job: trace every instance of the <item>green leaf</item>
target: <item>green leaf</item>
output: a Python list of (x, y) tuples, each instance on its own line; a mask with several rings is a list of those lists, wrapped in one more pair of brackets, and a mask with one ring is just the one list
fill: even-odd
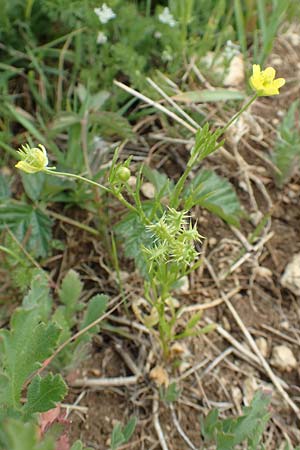
[(172, 403), (176, 401), (179, 398), (181, 391), (176, 382), (173, 382), (169, 384), (167, 388), (160, 388), (160, 395), (163, 401), (164, 401), (167, 403)]
[(217, 103), (221, 101), (236, 100), (242, 100), (246, 97), (243, 92), (225, 89), (221, 89), (210, 90), (206, 89), (199, 91), (190, 91), (184, 92), (173, 97), (176, 101), (180, 101), (185, 103), (216, 102)]
[(78, 440), (72, 445), (71, 450), (93, 450), (92, 448), (88, 447), (84, 447), (81, 441), (79, 440)]
[(122, 138), (129, 138), (133, 136), (132, 130), (128, 120), (116, 113), (112, 112), (105, 111), (101, 112), (93, 112), (89, 115), (89, 119), (90, 123), (96, 126), (100, 134), (105, 137), (115, 136), (116, 135)]
[(9, 181), (8, 176), (4, 175), (1, 173), (0, 174), (0, 202), (4, 202), (4, 201), (9, 199), (11, 195), (10, 189), (10, 185)]
[(24, 203), (7, 203), (0, 206), (0, 230), (9, 227), (15, 235), (19, 242), (23, 242), (26, 235), (26, 249), (36, 257), (46, 257), (49, 252), (49, 244), (51, 240), (51, 229), (52, 221), (39, 209), (38, 209), (33, 205), (28, 205)]
[(24, 407), (25, 414), (32, 414), (38, 412), (45, 412), (56, 407), (56, 403), (61, 402), (67, 392), (67, 387), (63, 379), (60, 374), (52, 375), (54, 374), (49, 373), (46, 377), (42, 378), (38, 375), (35, 376), (29, 386), (27, 392), (27, 401)]
[[(99, 294), (90, 299), (90, 300), (86, 311), (80, 328), (83, 329), (89, 325), (102, 316), (105, 312), (107, 308), (109, 296), (103, 294)], [(88, 331), (89, 334), (96, 333), (98, 330), (99, 326), (95, 326)]]
[(260, 392), (257, 392), (254, 397), (249, 407), (243, 409), (243, 415), (237, 418), (230, 418), (222, 420), (218, 419), (218, 410), (212, 410), (203, 422), (201, 428), (202, 434), (206, 441), (214, 440), (217, 444), (217, 450), (232, 450), (237, 445), (247, 442), (249, 450), (257, 450), (262, 437), (262, 435), (269, 417), (268, 408), (271, 398)]
[[(237, 419), (235, 426), (235, 443), (237, 444), (243, 442), (246, 438), (257, 439), (257, 437), (260, 437), (263, 431), (264, 427), (260, 427), (261, 422), (265, 425), (266, 420), (268, 420), (269, 416), (267, 408), (270, 402), (270, 397), (265, 395), (258, 391), (255, 395), (252, 401), (250, 406), (244, 409), (242, 417)], [(258, 429), (259, 426), (259, 435), (256, 434)]]
[(154, 185), (155, 190), (158, 197), (161, 198), (164, 196), (169, 195), (170, 191), (174, 189), (174, 185), (172, 181), (168, 178), (166, 174), (160, 172), (154, 169), (149, 168), (148, 166), (144, 166), (143, 169), (143, 174), (148, 180), (150, 182)]
[(206, 158), (207, 156), (216, 151), (219, 147), (223, 145), (223, 141), (218, 142), (219, 137), (222, 135), (222, 130), (218, 128), (215, 132), (210, 131), (209, 125), (207, 122), (203, 127), (203, 128), (198, 130), (196, 134), (195, 140), (195, 144), (191, 150), (191, 155), (188, 163), (191, 167), (197, 162), (199, 162)]
[(22, 304), (24, 309), (34, 309), (39, 312), (41, 320), (45, 322), (48, 320), (51, 310), (52, 304), (52, 300), (48, 293), (50, 293), (49, 282), (46, 273), (40, 270), (37, 270), (31, 281), (30, 289), (28, 293), (24, 298)]
[(38, 426), (34, 423), (25, 423), (21, 421), (13, 419), (9, 419), (4, 423), (0, 425), (0, 429), (3, 428), (2, 435), (0, 438), (0, 443), (3, 444), (3, 448), (11, 450), (54, 450), (55, 446), (53, 441), (50, 436), (45, 438), (41, 441), (39, 441)]
[(217, 428), (218, 420), (219, 413), (217, 409), (212, 409), (204, 420), (201, 420), (201, 431), (203, 436), (206, 441), (208, 440), (212, 440), (214, 436), (214, 433)]
[(77, 311), (81, 310), (83, 306), (79, 301), (82, 290), (83, 283), (80, 280), (78, 273), (71, 269), (66, 275), (63, 280), (59, 292), (59, 297), (61, 302), (65, 307), (64, 314), (66, 319), (70, 324), (71, 327), (74, 322), (74, 317)]
[(196, 313), (187, 323), (185, 328), (187, 329), (191, 329), (195, 327), (201, 319), (203, 315), (203, 312), (199, 311), (201, 312)]
[(132, 435), (135, 429), (137, 419), (135, 417), (131, 417), (133, 418), (130, 418), (126, 426), (122, 427), (122, 424), (119, 422), (117, 422), (113, 429), (111, 436), (111, 450), (116, 450), (123, 444), (128, 442)]
[(120, 446), (125, 443), (125, 439), (122, 430), (122, 426), (120, 422), (117, 422), (114, 427), (111, 436), (111, 443), (110, 445), (112, 450), (117, 450), (119, 446)]
[(45, 181), (45, 174), (41, 172), (37, 173), (29, 174), (22, 172), (21, 174), (23, 186), (25, 191), (27, 195), (32, 201), (36, 201), (40, 200), (44, 185)]
[(283, 121), (278, 130), (279, 137), (277, 139), (272, 157), (273, 162), (276, 165), (280, 172), (275, 174), (275, 179), (278, 185), (281, 186), (288, 181), (292, 174), (295, 167), (299, 167), (300, 161), (300, 130), (298, 125), (299, 101), (293, 102), (283, 120)]
[(8, 378), (9, 382), (7, 395), (8, 401), (8, 406), (12, 406), (17, 407), (20, 400), (21, 391), (24, 383), (29, 376), (31, 374), (40, 367), (43, 362), (50, 356), (54, 349), (58, 339), (60, 331), (56, 325), (52, 323), (46, 324), (40, 322), (39, 312), (35, 310), (27, 310), (17, 309), (13, 314), (10, 325), (10, 330), (1, 330), (0, 333), (0, 343), (3, 356), (3, 372)]
[(234, 446), (235, 439), (233, 434), (225, 433), (221, 432), (223, 433), (217, 433), (216, 442), (217, 440), (217, 450), (233, 450)]
[(84, 450), (83, 447), (83, 445), (81, 441), (78, 440), (72, 445), (71, 450)]
[(133, 434), (137, 423), (137, 418), (134, 416), (130, 418), (123, 430), (123, 434), (125, 439), (125, 443), (126, 441), (127, 443)]
[(213, 171), (202, 169), (194, 178), (183, 192), (183, 196), (185, 200), (184, 208), (188, 210), (195, 205), (199, 205), (207, 209), (230, 224), (239, 225), (239, 216), (241, 213), (241, 207), (237, 196), (231, 184), (225, 179), (220, 177)]
[(80, 124), (80, 122), (82, 118), (78, 114), (71, 112), (63, 112), (57, 115), (56, 115), (53, 121), (50, 126), (50, 130), (51, 136), (55, 136), (63, 131), (68, 130), (72, 125), (76, 124)]
[[(115, 230), (118, 236), (122, 238), (122, 242), (124, 246), (125, 254), (126, 257), (134, 259), (136, 266), (139, 270), (142, 276), (147, 277), (147, 273), (145, 261), (145, 257), (142, 250), (142, 246), (147, 247), (151, 246), (152, 242), (152, 239), (150, 235), (146, 230), (145, 225), (141, 221), (140, 217), (135, 213), (129, 213), (115, 226)], [(152, 205), (146, 204), (150, 209), (152, 209)]]

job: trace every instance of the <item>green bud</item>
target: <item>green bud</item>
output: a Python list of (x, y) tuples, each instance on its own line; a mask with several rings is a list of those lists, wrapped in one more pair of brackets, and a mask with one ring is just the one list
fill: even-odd
[(130, 169), (124, 166), (121, 166), (117, 169), (116, 174), (116, 178), (118, 181), (127, 182), (129, 179), (131, 175)]

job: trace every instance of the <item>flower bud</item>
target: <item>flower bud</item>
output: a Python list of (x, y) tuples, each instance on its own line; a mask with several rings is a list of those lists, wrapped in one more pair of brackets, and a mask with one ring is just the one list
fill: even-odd
[(129, 179), (131, 175), (130, 169), (124, 166), (120, 166), (116, 171), (116, 179), (119, 181), (123, 182), (127, 182)]

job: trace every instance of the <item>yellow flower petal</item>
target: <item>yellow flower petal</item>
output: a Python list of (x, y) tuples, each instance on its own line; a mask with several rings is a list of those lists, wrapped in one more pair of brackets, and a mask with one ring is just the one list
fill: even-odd
[(40, 171), (40, 169), (33, 166), (25, 161), (20, 161), (14, 166), (17, 168), (27, 173), (31, 173), (29, 174), (35, 173)]
[(21, 159), (16, 165), (16, 167), (28, 173), (34, 173), (42, 171), (46, 169), (50, 170), (54, 168), (48, 167), (48, 159), (46, 150), (43, 145), (39, 144), (39, 148), (37, 147), (31, 147), (27, 144), (21, 147), (18, 152)]
[(285, 80), (282, 78), (275, 79), (275, 73), (276, 75), (275, 69), (271, 67), (267, 67), (263, 72), (259, 65), (253, 64), (253, 73), (249, 80), (249, 83), (252, 89), (256, 92), (258, 96), (264, 96), (279, 95), (279, 88), (285, 84)]
[(274, 80), (275, 76), (276, 73), (274, 68), (270, 67), (267, 67), (262, 73), (263, 76), (266, 81), (271, 82)]
[(254, 64), (253, 67), (253, 77), (259, 76), (261, 72), (261, 70), (260, 65)]
[(278, 89), (283, 86), (285, 85), (285, 79), (283, 78), (279, 78), (273, 81), (274, 85), (276, 85), (276, 86)]

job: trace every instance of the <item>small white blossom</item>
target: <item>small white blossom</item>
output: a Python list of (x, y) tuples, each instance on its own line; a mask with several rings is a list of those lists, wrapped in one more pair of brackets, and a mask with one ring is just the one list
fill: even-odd
[(162, 61), (165, 62), (169, 62), (173, 60), (173, 56), (172, 55), (168, 50), (164, 50), (162, 54)]
[(103, 3), (101, 7), (97, 8), (94, 8), (94, 11), (97, 16), (98, 16), (99, 20), (102, 24), (106, 24), (109, 20), (113, 19), (117, 16), (116, 15), (111, 8), (106, 5), (106, 3)]
[(160, 39), (162, 37), (162, 33), (158, 31), (155, 31), (154, 36), (156, 39)]
[(165, 7), (162, 13), (160, 14), (159, 14), (158, 18), (160, 22), (168, 25), (173, 28), (176, 24), (176, 22), (168, 7)]
[(226, 45), (224, 51), (224, 55), (227, 60), (231, 60), (232, 58), (240, 53), (240, 46), (236, 44), (235, 44), (230, 40), (229, 39), (226, 43)]
[(99, 31), (97, 37), (97, 44), (102, 45), (106, 43), (108, 39), (106, 35), (101, 31)]

